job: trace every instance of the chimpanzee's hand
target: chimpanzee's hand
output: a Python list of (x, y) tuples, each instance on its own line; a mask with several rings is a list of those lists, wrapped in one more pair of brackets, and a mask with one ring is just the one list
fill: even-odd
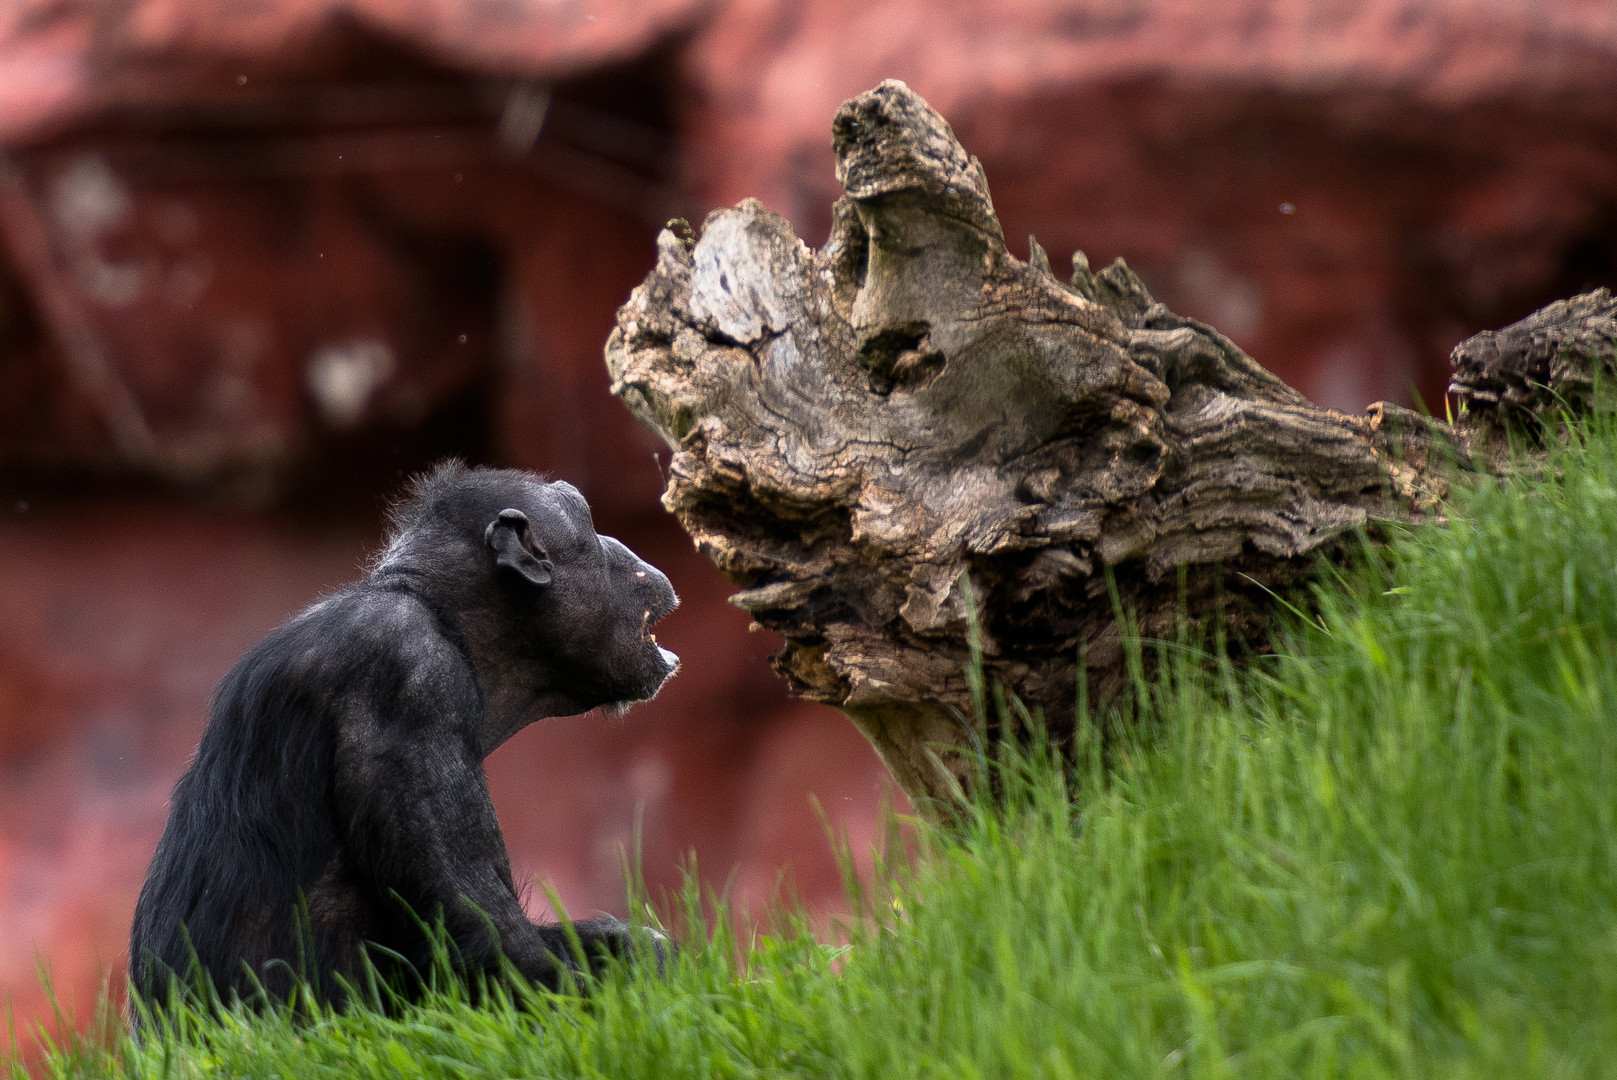
[[(633, 960), (648, 952), (654, 960), (658, 977), (665, 975), (667, 963), (677, 954), (677, 948), (666, 933), (649, 927), (634, 928), (621, 920), (611, 917), (575, 922), (573, 927), (589, 961), (591, 975), (599, 974), (598, 963), (601, 957), (606, 956), (622, 960)], [(548, 928), (560, 933), (560, 927)], [(568, 959), (572, 959), (570, 947)]]

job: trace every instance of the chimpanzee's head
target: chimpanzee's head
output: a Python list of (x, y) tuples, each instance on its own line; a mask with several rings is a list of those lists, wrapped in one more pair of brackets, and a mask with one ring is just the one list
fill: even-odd
[(615, 539), (595, 533), (589, 507), (576, 488), (523, 471), (474, 468), (448, 462), (420, 478), (394, 513), (394, 532), (372, 575), (401, 574), (457, 623), (484, 687), (493, 744), (537, 716), (574, 714), (604, 705), (615, 712), (653, 696), (678, 665), (677, 656), (657, 643), (650, 628), (679, 603), (667, 577)]

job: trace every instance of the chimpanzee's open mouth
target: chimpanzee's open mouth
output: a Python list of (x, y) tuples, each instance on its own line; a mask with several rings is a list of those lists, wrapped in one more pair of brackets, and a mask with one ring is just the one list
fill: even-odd
[(659, 621), (675, 608), (678, 602), (676, 597), (673, 603), (662, 610), (649, 609), (644, 612), (642, 623), (642, 635), (650, 646), (655, 648), (664, 669), (660, 679), (664, 680), (672, 675), (679, 665), (679, 657), (670, 650), (658, 644), (656, 636), (650, 629), (652, 625)]
[(655, 648), (666, 669), (665, 677), (672, 674), (679, 664), (679, 657), (670, 650), (659, 645), (655, 635), (648, 631), (644, 634), (649, 644)]
[(671, 651), (659, 645), (649, 627), (677, 606), (677, 600), (662, 611), (648, 610), (643, 613), (641, 633), (643, 640), (648, 647), (648, 653), (655, 652), (657, 668), (642, 692), (636, 696), (607, 704), (602, 708), (609, 716), (618, 717), (623, 715), (633, 703), (649, 700), (656, 695), (680, 665), (679, 657)]

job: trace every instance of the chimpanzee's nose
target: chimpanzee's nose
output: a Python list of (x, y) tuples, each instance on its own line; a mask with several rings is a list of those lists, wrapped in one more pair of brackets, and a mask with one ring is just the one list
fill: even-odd
[(602, 543), (613, 557), (613, 562), (623, 564), (634, 580), (637, 594), (642, 597), (648, 612), (648, 623), (655, 623), (678, 606), (679, 600), (669, 580), (660, 570), (641, 559), (630, 549), (614, 538), (602, 535)]
[(645, 575), (644, 579), (650, 589), (651, 602), (649, 622), (655, 623), (675, 609), (679, 605), (679, 600), (668, 578), (660, 571), (648, 563), (641, 561), (634, 571), (636, 576)]

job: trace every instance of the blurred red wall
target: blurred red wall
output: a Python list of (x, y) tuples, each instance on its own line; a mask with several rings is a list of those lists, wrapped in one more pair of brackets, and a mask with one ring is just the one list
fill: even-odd
[(1096, 266), (1122, 254), (1170, 306), (1207, 319), (1317, 401), (1355, 410), (1380, 397), (1442, 408), (1443, 361), (1454, 342), (1572, 292), (1617, 281), (1617, 13), (1606, 3), (1461, 0), (1085, 0), (996, 3), (811, 0), (621, 0), (497, 7), (454, 0), (285, 0), (242, 6), (187, 0), (19, 0), (0, 15), (0, 982), (22, 1025), (48, 1013), (33, 967), (43, 957), (60, 994), (84, 1015), (105, 972), (121, 969), (130, 913), (174, 783), (199, 735), (211, 686), (247, 645), (318, 594), (351, 578), (379, 535), (381, 507), (407, 473), (444, 454), (551, 471), (584, 489), (599, 525), (668, 571), (686, 603), (659, 634), (685, 661), (664, 695), (615, 722), (589, 716), (536, 724), (487, 764), (517, 873), (551, 881), (572, 913), (623, 908), (618, 852), (642, 821), (644, 872), (653, 889), (677, 885), (682, 857), (695, 850), (704, 878), (761, 912), (785, 874), (813, 912), (840, 911), (840, 879), (810, 796), (862, 852), (875, 841), (883, 770), (837, 713), (787, 700), (763, 662), (773, 645), (723, 602), (729, 588), (657, 505), (667, 455), (609, 395), (600, 351), (615, 308), (650, 267), (660, 224), (755, 194), (821, 242), (835, 195), (828, 122), (839, 102), (887, 77), (903, 77), (944, 112), (985, 166), (1008, 237), (1034, 233), (1055, 258), (1082, 247)]

